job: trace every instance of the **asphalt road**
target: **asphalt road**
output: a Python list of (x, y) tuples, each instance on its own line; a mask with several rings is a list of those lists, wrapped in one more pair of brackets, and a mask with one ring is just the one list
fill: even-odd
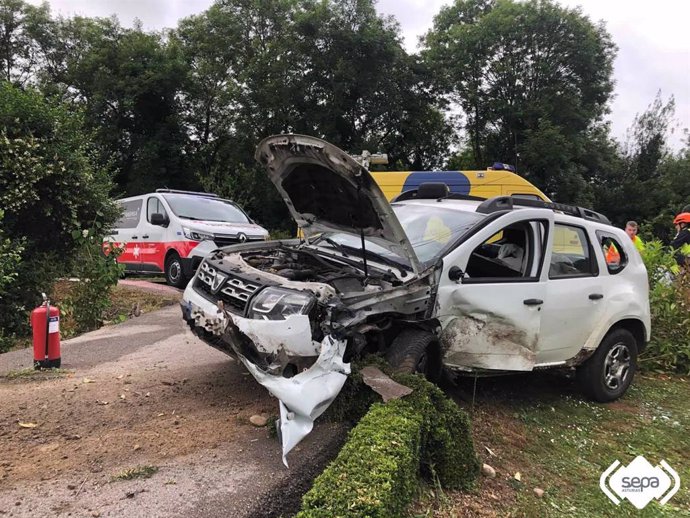
[[(0, 516), (233, 517), (290, 516), (297, 508), (301, 496), (343, 443), (344, 426), (318, 422), (313, 433), (289, 455), (290, 470), (282, 466), (279, 442), (264, 428), (257, 428), (248, 423), (252, 414), (277, 415), (277, 403), (237, 362), (197, 340), (185, 327), (175, 306), (96, 331), (62, 343), (63, 373), (58, 377), (31, 374), (32, 357), (29, 349), (0, 354)], [(151, 477), (119, 481), (118, 476), (140, 466), (150, 466), (157, 470)]]

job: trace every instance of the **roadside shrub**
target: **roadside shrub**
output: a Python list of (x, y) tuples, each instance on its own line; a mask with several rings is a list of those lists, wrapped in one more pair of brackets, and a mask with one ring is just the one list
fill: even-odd
[(102, 236), (100, 224), (96, 222), (91, 229), (80, 231), (74, 231), (74, 238), (78, 245), (71, 272), (73, 276), (77, 279), (65, 301), (60, 305), (66, 319), (71, 319), (74, 323), (73, 328), (76, 334), (95, 329), (101, 326), (104, 313), (110, 306), (112, 289), (117, 283), (124, 270), (124, 265), (118, 264), (116, 258), (121, 253), (121, 249), (116, 248), (111, 244), (105, 254), (102, 247)]
[[(1, 223), (5, 212), (0, 208), (0, 306), (14, 311), (19, 311), (10, 300), (7, 299), (6, 288), (16, 281), (17, 277), (23, 249), (23, 242), (14, 242), (6, 238), (2, 229)], [(5, 335), (4, 330), (0, 327), (0, 353), (6, 351), (11, 347), (13, 340), (13, 336), (9, 335)]]
[(652, 338), (640, 359), (641, 368), (686, 374), (690, 373), (690, 272), (678, 269), (673, 252), (658, 241), (647, 242), (643, 256), (648, 272), (650, 284), (650, 307), (652, 319)]
[(358, 422), (369, 410), (372, 405), (381, 400), (381, 397), (368, 387), (363, 381), (361, 370), (368, 365), (376, 366), (382, 371), (390, 376), (392, 372), (391, 365), (380, 355), (369, 355), (362, 359), (351, 362), (351, 372), (339, 394), (323, 415), (322, 419), (334, 422), (341, 422), (348, 421), (354, 423)]
[(3, 81), (0, 85), (0, 206), (5, 211), (0, 226), (3, 243), (9, 239), (21, 261), (7, 260), (15, 265), (12, 276), (6, 278), (0, 302), (0, 336), (28, 334), (28, 311), (41, 302), (41, 292), (49, 292), (56, 279), (67, 274), (81, 245), (73, 231), (80, 231), (97, 218), (107, 227), (117, 216), (115, 205), (110, 199), (111, 180), (107, 169), (97, 163), (89, 135), (84, 132), (80, 114), (60, 103), (47, 99), (31, 88), (21, 89)]
[(436, 476), (444, 488), (470, 488), (478, 473), (479, 466), (474, 450), (467, 416), (436, 387), (419, 376), (407, 375), (395, 375), (395, 380), (414, 389), (413, 393), (401, 399), (390, 401), (386, 404), (376, 403), (351, 432), (347, 442), (337, 457), (315, 481), (310, 491), (303, 498), (302, 509), (297, 518), (330, 518), (355, 516), (383, 518), (401, 517), (415, 494), (418, 473)]

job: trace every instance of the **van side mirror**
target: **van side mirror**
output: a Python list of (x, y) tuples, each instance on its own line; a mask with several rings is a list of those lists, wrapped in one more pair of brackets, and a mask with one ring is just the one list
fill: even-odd
[(158, 213), (153, 213), (150, 218), (150, 222), (152, 225), (163, 226), (167, 226), (168, 221), (166, 217), (162, 214)]
[(464, 274), (463, 270), (459, 267), (457, 266), (453, 266), (449, 269), (448, 274), (448, 278), (452, 281), (456, 282), (463, 278)]

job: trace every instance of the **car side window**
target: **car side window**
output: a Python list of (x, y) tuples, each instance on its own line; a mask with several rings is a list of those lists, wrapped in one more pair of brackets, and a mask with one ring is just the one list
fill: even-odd
[(597, 234), (604, 256), (608, 272), (614, 275), (621, 272), (625, 268), (628, 263), (628, 257), (623, 247), (615, 237), (609, 234), (599, 231)]
[(143, 201), (141, 200), (132, 200), (134, 201), (119, 202), (123, 211), (122, 216), (114, 226), (115, 229), (136, 228), (138, 225), (140, 218)]
[(150, 224), (152, 214), (156, 213), (161, 214), (165, 217), (167, 214), (163, 205), (159, 199), (155, 197), (149, 197), (147, 204), (147, 220)]
[(543, 223), (524, 221), (506, 227), (497, 232), (472, 251), (468, 261), (463, 282), (467, 283), (482, 282), (499, 282), (533, 280), (538, 280), (540, 261), (542, 255), (544, 230), (539, 230), (535, 236), (535, 229), (540, 229), (544, 227)]
[(552, 243), (551, 258), (549, 269), (549, 278), (553, 279), (588, 276), (594, 276), (598, 274), (598, 270), (586, 232), (583, 228), (569, 225), (556, 223), (554, 227), (554, 235)]

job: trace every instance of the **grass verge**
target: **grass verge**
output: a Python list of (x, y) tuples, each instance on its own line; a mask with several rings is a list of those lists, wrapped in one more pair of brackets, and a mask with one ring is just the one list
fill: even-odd
[[(552, 517), (663, 517), (690, 516), (690, 492), (686, 489), (690, 479), (690, 458), (688, 432), (690, 428), (690, 383), (686, 378), (674, 376), (638, 376), (627, 395), (617, 402), (603, 405), (590, 402), (580, 396), (570, 382), (543, 374), (530, 377), (480, 380), (479, 399), (472, 416), (474, 438), (483, 461), (495, 468), (497, 474), (494, 479), (482, 477), (477, 487), (469, 493), (447, 491), (440, 501), (434, 488), (425, 488), (413, 510), (413, 516), (458, 518), (467, 516)], [(640, 511), (627, 501), (615, 506), (599, 488), (600, 474), (616, 460), (627, 466), (637, 455), (642, 455), (654, 466), (664, 459), (679, 473), (682, 488), (666, 505), (660, 506), (655, 500)], [(544, 489), (544, 496), (540, 498), (535, 495), (534, 488)]]

